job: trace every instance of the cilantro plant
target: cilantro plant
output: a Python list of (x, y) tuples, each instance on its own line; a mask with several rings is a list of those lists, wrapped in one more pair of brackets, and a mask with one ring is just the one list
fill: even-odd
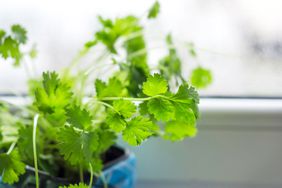
[(26, 44), (27, 40), (26, 30), (21, 26), (19, 25), (12, 25), (10, 29), (10, 32), (0, 29), (0, 56), (4, 59), (12, 59), (14, 63), (15, 66), (18, 66), (23, 58), (26, 56), (33, 58), (36, 56), (36, 52), (34, 48), (32, 48), (27, 52), (23, 52), (22, 47)]
[[(84, 48), (69, 66), (61, 72), (49, 71), (44, 72), (41, 78), (32, 80), (29, 85), (29, 93), (32, 103), (25, 106), (14, 106), (4, 102), (0, 102), (0, 171), (3, 182), (10, 184), (18, 182), (21, 175), (25, 173), (25, 165), (34, 166), (36, 187), (39, 187), (39, 170), (43, 171), (52, 176), (57, 176), (76, 180), (79, 184), (70, 185), (69, 188), (79, 188), (91, 187), (93, 183), (93, 176), (99, 176), (103, 167), (103, 155), (120, 137), (128, 144), (134, 146), (140, 145), (150, 137), (159, 137), (172, 141), (179, 141), (197, 134), (196, 122), (199, 116), (198, 110), (199, 96), (195, 88), (182, 75), (182, 61), (178, 54), (171, 34), (167, 35), (166, 39), (168, 54), (160, 59), (157, 67), (151, 67), (148, 62), (148, 56), (151, 51), (148, 47), (144, 35), (145, 28), (141, 23), (140, 18), (131, 15), (114, 19), (98, 18), (102, 27), (95, 33), (93, 38), (85, 44)], [(12, 35), (7, 35), (5, 31), (0, 30), (0, 54), (5, 58), (11, 57), (15, 60), (15, 64), (19, 64), (22, 54), (19, 47), (26, 42), (26, 31), (20, 25), (16, 25), (12, 27)], [(192, 72), (191, 83), (198, 87), (206, 87), (211, 81), (211, 73), (202, 67), (198, 67)], [(146, 18), (155, 20), (160, 10), (160, 3), (156, 2), (149, 10)], [(99, 67), (106, 68), (110, 76), (103, 80), (94, 73), (102, 71)], [(82, 61), (86, 57), (91, 57), (99, 52), (101, 53), (95, 61), (87, 64)], [(192, 56), (196, 57), (195, 49), (190, 45), (187, 50)], [(104, 50), (97, 50), (100, 46)], [(91, 178), (85, 180), (86, 176)]]

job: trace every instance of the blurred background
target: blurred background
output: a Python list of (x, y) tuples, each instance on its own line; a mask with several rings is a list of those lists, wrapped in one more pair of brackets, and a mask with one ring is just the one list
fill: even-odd
[[(233, 1), (223, 0), (179, 0), (169, 1), (161, 0), (161, 12), (159, 19), (146, 23), (146, 35), (148, 40), (158, 43), (167, 33), (172, 32), (175, 39), (181, 42), (187, 41), (195, 43), (200, 63), (213, 70), (214, 82), (212, 86), (202, 92), (202, 95), (225, 96), (261, 96), (278, 97), (282, 95), (282, 91), (279, 87), (282, 83), (282, 79), (280, 75), (282, 71), (282, 35), (281, 10), (282, 2), (277, 0), (237, 0)], [(55, 1), (17, 0), (1, 1), (0, 12), (0, 28), (7, 28), (12, 24), (19, 23), (27, 28), (30, 36), (29, 40), (37, 44), (37, 48), (39, 52), (36, 62), (38, 69), (56, 69), (68, 65), (87, 40), (92, 39), (93, 34), (99, 28), (97, 15), (111, 18), (131, 14), (142, 16), (154, 1), (150, 0), (145, 1), (135, 0), (105, 0), (101, 1), (93, 0), (70, 1), (66, 0)], [(22, 69), (15, 71), (11, 66), (1, 63), (0, 68), (0, 92), (7, 92), (13, 86), (16, 90), (25, 91), (25, 76)], [(184, 56), (185, 69), (188, 75), (190, 69), (195, 65), (194, 60)]]
[[(161, 142), (157, 139), (146, 143), (142, 147), (133, 149), (138, 157), (138, 182), (137, 187), (192, 187), (211, 188), (282, 187), (282, 131), (282, 104), (280, 100), (282, 95), (282, 10), (282, 1), (276, 0), (172, 0), (160, 0), (161, 6), (161, 12), (158, 19), (144, 23), (146, 27), (145, 35), (149, 43), (149, 48), (161, 42), (167, 33), (171, 32), (177, 43), (194, 42), (198, 57), (197, 61), (180, 50), (184, 66), (184, 76), (187, 78), (192, 69), (197, 65), (195, 60), (213, 71), (213, 84), (208, 88), (199, 92), (203, 98), (201, 105), (202, 119), (199, 123), (200, 131), (198, 138), (180, 143)], [(99, 27), (97, 15), (110, 18), (132, 14), (142, 17), (146, 11), (155, 1), (151, 0), (142, 1), (138, 0), (82, 0), (78, 1), (62, 0), (58, 1), (52, 0), (47, 1), (27, 0), (2, 0), (0, 7), (0, 28), (8, 29), (11, 24), (20, 24), (27, 28), (31, 43), (36, 43), (38, 51), (38, 56), (35, 61), (36, 68), (39, 75), (42, 70), (59, 69), (68, 65), (87, 40), (92, 39), (94, 33)], [(0, 63), (0, 93), (6, 94), (26, 91), (26, 76), (23, 69), (15, 69), (7, 63)], [(156, 50), (154, 55), (150, 56), (150, 61), (152, 65), (157, 56), (161, 56), (163, 50)]]

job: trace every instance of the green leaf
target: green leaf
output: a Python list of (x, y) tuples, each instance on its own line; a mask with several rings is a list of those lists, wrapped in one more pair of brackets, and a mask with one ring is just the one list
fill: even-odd
[(197, 133), (197, 129), (193, 123), (190, 124), (189, 122), (171, 121), (172, 122), (168, 122), (165, 126), (165, 133), (164, 138), (173, 141), (180, 141), (184, 139), (186, 137), (194, 137)]
[(84, 44), (85, 49), (86, 48), (87, 49), (92, 47), (96, 45), (98, 41), (96, 40), (92, 40), (87, 42)]
[[(108, 33), (107, 31), (103, 30), (102, 31), (98, 31), (95, 35), (95, 36), (98, 41), (102, 41), (103, 44), (107, 47), (109, 51), (115, 54), (117, 53), (116, 49), (115, 48), (115, 42), (117, 41), (117, 37), (113, 34), (115, 33)], [(87, 43), (88, 45), (89, 47), (89, 43)]]
[(160, 5), (158, 1), (156, 1), (150, 9), (147, 17), (150, 19), (155, 18), (157, 17), (160, 11)]
[(102, 153), (104, 152), (111, 146), (115, 143), (117, 138), (116, 134), (115, 134), (112, 132), (108, 130), (99, 129), (97, 133), (99, 137), (99, 143), (97, 151), (98, 153)]
[(118, 18), (114, 21), (112, 21), (108, 19), (104, 19), (101, 17), (99, 17), (99, 20), (103, 27), (100, 31), (96, 32), (95, 37), (97, 41), (101, 42), (107, 47), (109, 51), (113, 53), (117, 53), (116, 49), (115, 48), (115, 44), (118, 39), (123, 36), (126, 36), (135, 31), (140, 27), (138, 23), (139, 20), (136, 17), (132, 16), (127, 16), (123, 18)]
[(181, 61), (177, 53), (176, 48), (172, 47), (174, 46), (171, 34), (168, 34), (166, 38), (166, 42), (169, 49), (169, 54), (163, 58), (159, 61), (159, 66), (161, 74), (167, 79), (170, 80), (172, 76), (181, 76)]
[[(120, 38), (124, 37), (125, 39), (122, 45), (126, 52), (126, 58), (127, 74), (129, 82), (129, 86), (127, 85), (128, 90), (132, 96), (137, 96), (141, 91), (140, 89), (142, 84), (146, 79), (149, 74), (149, 67), (147, 63), (147, 59), (146, 44), (143, 34), (142, 35), (143, 28), (140, 24), (138, 18), (133, 16), (125, 16), (127, 17), (117, 18), (114, 20), (104, 19), (101, 17), (98, 18), (103, 27), (102, 29), (95, 33), (95, 39), (89, 41), (87, 46), (92, 46), (92, 43), (100, 42), (104, 44), (111, 53), (116, 54), (117, 52), (115, 47), (117, 42)], [(139, 51), (142, 51), (142, 53), (134, 54)]]
[[(150, 69), (147, 62), (147, 56), (146, 43), (143, 32), (143, 27), (139, 24), (139, 20), (137, 18), (133, 17), (131, 18), (130, 19), (132, 24), (131, 29), (132, 35), (135, 37), (131, 37), (124, 42), (123, 47), (125, 48), (126, 52), (126, 56), (128, 68), (127, 67), (128, 75), (128, 80), (130, 80), (129, 84), (128, 89), (132, 96), (136, 96), (140, 93), (142, 92), (141, 87), (143, 83), (146, 79), (147, 77), (150, 73)], [(138, 35), (135, 34), (138, 33)]]
[(103, 19), (100, 15), (98, 18), (103, 27), (101, 30), (96, 32), (95, 35), (95, 39), (92, 40), (87, 43), (87, 46), (88, 48), (94, 46), (99, 42), (103, 43), (111, 53), (116, 53), (115, 44), (117, 40), (119, 37), (115, 31), (114, 27), (114, 23), (111, 20), (107, 19)]
[(2, 176), (2, 180), (3, 182), (8, 184), (12, 184), (19, 181), (19, 176), (25, 173), (25, 165), (21, 160), (18, 150), (15, 149), (9, 154), (4, 153), (0, 154), (0, 173)]
[(98, 79), (95, 81), (95, 85), (97, 96), (97, 97), (101, 98), (106, 97), (115, 97), (119, 96), (120, 97), (125, 96), (127, 95), (127, 91), (125, 87), (123, 85), (120, 80), (119, 80), (115, 77), (111, 78), (110, 77), (108, 84)]
[(174, 107), (172, 103), (168, 100), (160, 98), (157, 98), (149, 100), (148, 105), (147, 104), (149, 112), (154, 115), (154, 117), (158, 120), (168, 121), (174, 119)]
[(67, 186), (59, 186), (59, 188), (89, 188), (89, 186), (83, 183), (78, 183), (80, 184), (71, 184)]
[(29, 52), (29, 56), (31, 59), (35, 59), (37, 56), (38, 52), (36, 46), (37, 45), (33, 45)]
[(90, 163), (92, 167), (93, 173), (97, 173), (97, 174), (101, 173), (101, 172), (103, 169), (103, 162), (100, 158), (100, 156), (96, 156), (98, 157), (94, 157), (91, 161)]
[(24, 160), (31, 161), (33, 162), (33, 149), (32, 134), (33, 130), (32, 126), (24, 126), (26, 127), (22, 127), (19, 131), (19, 139), (17, 145), (18, 143), (18, 149), (21, 156)]
[(127, 95), (127, 91), (123, 84), (122, 85), (121, 81), (114, 77), (112, 78), (110, 78), (108, 83), (107, 92), (109, 93), (107, 93), (109, 97), (112, 96), (125, 96)]
[(52, 113), (46, 113), (45, 115), (46, 121), (47, 119), (49, 123), (54, 127), (61, 127), (65, 125), (67, 119), (65, 109), (61, 109), (60, 107), (60, 109), (56, 108)]
[(123, 132), (123, 140), (124, 140), (131, 145), (135, 146), (139, 145), (145, 140), (149, 137), (154, 134), (158, 131), (159, 127), (152, 122), (147, 118), (139, 116), (137, 116), (128, 122), (128, 126), (127, 127)]
[(66, 110), (67, 114), (67, 120), (71, 125), (80, 129), (87, 129), (91, 126), (92, 122), (92, 117), (88, 111), (84, 109), (81, 106), (75, 105)]
[(101, 24), (105, 27), (108, 28), (112, 28), (114, 25), (113, 21), (109, 19), (104, 19), (103, 17), (99, 16), (98, 15), (98, 19)]
[(72, 94), (69, 87), (65, 84), (64, 84), (59, 80), (58, 75), (56, 72), (44, 72), (43, 75), (43, 87), (39, 87), (35, 89), (35, 104), (38, 108), (38, 109), (44, 113), (52, 113), (58, 109), (63, 109), (69, 105), (72, 95)]
[(163, 94), (167, 92), (168, 87), (168, 83), (167, 82), (162, 76), (158, 74), (154, 74), (153, 76), (149, 76), (146, 82), (144, 83), (143, 84), (143, 93), (149, 96), (154, 96), (159, 94)]
[(172, 76), (177, 76), (181, 75), (181, 61), (178, 56), (175, 55), (175, 54), (171, 54), (167, 56), (160, 60), (159, 65), (161, 74), (164, 75), (165, 78), (170, 79), (171, 79)]
[(174, 105), (175, 113), (175, 119), (178, 121), (185, 122), (189, 122), (190, 124), (194, 124), (196, 123), (197, 113), (195, 114), (191, 104), (184, 103), (180, 103), (174, 102), (173, 105)]
[(137, 97), (142, 91), (142, 87), (141, 89), (142, 84), (146, 81), (147, 76), (149, 75), (149, 71), (148, 71), (143, 68), (142, 68), (132, 65), (131, 64), (128, 70), (128, 78), (126, 78), (130, 81), (129, 84), (128, 89), (131, 95), (135, 97)]
[(96, 133), (92, 132), (79, 131), (72, 127), (66, 127), (59, 130), (58, 135), (58, 141), (60, 142), (58, 146), (61, 154), (64, 155), (64, 159), (68, 161), (73, 165), (77, 165), (83, 163), (88, 163), (92, 160), (93, 154), (97, 149), (99, 144), (98, 140), (98, 136)]
[(205, 88), (211, 84), (212, 82), (212, 74), (210, 70), (200, 67), (196, 67), (198, 68), (195, 68), (192, 72), (190, 80), (191, 80), (192, 85), (196, 87), (197, 88)]
[(195, 103), (191, 104), (190, 105), (190, 109), (192, 109), (196, 119), (198, 119), (200, 115), (199, 113), (199, 109), (197, 104)]
[(60, 83), (60, 81), (58, 77), (58, 74), (55, 72), (43, 72), (43, 82), (42, 80), (43, 86), (47, 94), (49, 95), (53, 94), (56, 89)]
[(102, 97), (102, 96), (107, 94), (105, 90), (107, 89), (107, 87), (106, 83), (99, 79), (96, 79), (95, 83), (95, 87), (96, 91), (98, 97)]
[(16, 142), (18, 139), (18, 132), (19, 128), (23, 126), (23, 121), (26, 121), (26, 119), (23, 119), (18, 117), (17, 108), (11, 108), (12, 106), (10, 105), (5, 107), (6, 104), (5, 103), (1, 103), (5, 105), (0, 108), (0, 131), (3, 137), (3, 142), (0, 142), (0, 154), (1, 152), (2, 147), (8, 148), (9, 146), (12, 142)]
[(11, 28), (11, 30), (15, 39), (18, 41), (19, 41), (19, 43), (25, 44), (27, 40), (26, 32), (25, 28), (21, 27), (23, 26), (17, 25), (13, 25)]
[(2, 44), (2, 40), (3, 40), (6, 34), (6, 32), (4, 30), (0, 29), (0, 46)]
[(124, 130), (126, 127), (126, 123), (122, 116), (116, 113), (112, 112), (108, 112), (106, 120), (106, 122), (112, 130), (116, 132), (120, 132)]
[(122, 36), (126, 36), (136, 31), (136, 30), (140, 30), (141, 26), (139, 24), (139, 19), (137, 17), (130, 15), (131, 16), (126, 16), (121, 18), (117, 18), (112, 28), (113, 28), (114, 33), (119, 37)]
[(120, 113), (123, 117), (128, 118), (132, 116), (136, 111), (136, 106), (131, 101), (123, 100), (117, 100), (113, 102), (113, 106), (116, 111)]
[(148, 101), (143, 101), (145, 102), (140, 103), (138, 109), (139, 107), (139, 113), (144, 116), (148, 114), (149, 114), (148, 108), (147, 103), (148, 105)]
[(176, 94), (171, 97), (171, 101), (172, 100), (176, 102), (191, 104), (193, 101), (198, 104), (199, 102), (199, 97), (198, 92), (194, 89), (196, 88), (190, 87), (186, 84), (180, 86)]
[[(140, 34), (140, 36), (138, 36), (126, 41), (125, 42), (123, 45), (127, 53), (127, 59), (131, 66), (133, 66), (139, 68), (147, 74), (149, 74), (149, 68), (147, 62), (147, 58), (146, 43), (143, 34)], [(141, 28), (137, 28), (135, 32), (139, 32), (141, 33), (143, 29), (140, 27)], [(138, 52), (142, 51), (144, 52), (137, 55), (135, 54)]]
[(187, 44), (188, 50), (190, 55), (195, 58), (196, 56), (197, 58), (197, 55), (194, 44), (193, 43), (189, 43)]
[(20, 60), (22, 56), (22, 55), (19, 48), (19, 44), (16, 40), (12, 39), (10, 36), (5, 38), (3, 43), (0, 47), (0, 53), (4, 59), (7, 59), (9, 57), (13, 58), (15, 61), (15, 65), (18, 65)]
[(185, 117), (190, 118), (191, 114), (190, 110), (191, 111), (192, 110), (195, 117), (198, 118), (198, 109), (197, 105), (199, 102), (199, 96), (197, 92), (194, 87), (190, 87), (186, 84), (180, 86), (176, 94), (171, 97), (170, 99), (173, 103), (175, 107), (176, 111), (175, 115), (176, 119), (180, 119), (184, 118), (183, 114), (186, 114)]
[(11, 35), (6, 35), (6, 33), (5, 31), (0, 29), (0, 55), (5, 59), (6, 59), (10, 58), (14, 60), (14, 65), (17, 66), (20, 64), (20, 60), (22, 59), (23, 54), (20, 49), (20, 45), (26, 43), (27, 38), (25, 29), (19, 25), (13, 25), (11, 28)]

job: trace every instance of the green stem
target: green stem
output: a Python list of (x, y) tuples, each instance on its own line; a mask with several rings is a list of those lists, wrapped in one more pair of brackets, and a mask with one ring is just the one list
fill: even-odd
[(83, 73), (84, 71), (84, 75), (88, 75), (97, 67), (98, 63), (103, 62), (101, 61), (108, 57), (110, 53), (108, 52), (110, 51), (104, 51), (104, 53), (103, 53), (97, 58), (96, 58), (92, 64), (82, 71)]
[(79, 64), (81, 58), (85, 56), (86, 53), (87, 55), (88, 49), (84, 49), (82, 50), (78, 53), (76, 55), (73, 59), (71, 63), (67, 69), (65, 69), (64, 75), (67, 75), (72, 68), (76, 66), (78, 64)]
[(7, 152), (8, 155), (12, 152), (16, 144), (16, 142), (13, 142), (10, 147), (8, 151)]
[(104, 101), (108, 101), (121, 100), (136, 101), (145, 101), (155, 98), (163, 98), (170, 99), (166, 96), (160, 95), (155, 95), (157, 96), (147, 97), (141, 98), (125, 97), (109, 97), (99, 98), (96, 100)]
[(79, 91), (77, 95), (78, 102), (81, 103), (83, 99), (84, 95), (85, 86), (86, 86), (87, 77), (86, 76), (82, 76), (84, 77), (81, 77), (80, 87)]
[[(1, 147), (6, 146), (10, 144), (13, 144), (14, 140), (10, 140), (6, 141), (2, 141), (0, 144), (0, 148), (3, 148)], [(15, 140), (16, 140), (16, 139), (15, 138)], [(8, 153), (8, 152), (7, 151), (7, 153)]]
[(105, 102), (102, 101), (111, 101), (120, 100), (137, 101), (145, 101), (156, 98), (164, 98), (170, 100), (170, 98), (166, 96), (160, 95), (155, 95), (155, 96), (143, 98), (139, 98), (123, 97), (112, 97), (96, 98), (94, 96), (94, 102), (99, 103), (105, 106), (110, 108), (114, 111), (119, 114), (118, 110), (117, 112), (116, 110), (113, 106)]
[(141, 98), (137, 98), (123, 97), (107, 97), (103, 98), (100, 100), (110, 101), (117, 100), (121, 100), (136, 101), (144, 101), (152, 99), (150, 98), (152, 97)]
[(141, 31), (137, 31), (130, 34), (124, 37), (123, 37), (122, 41), (123, 39), (122, 43), (123, 43), (130, 40), (140, 37), (144, 36), (144, 30), (139, 30)]
[(175, 49), (175, 46), (173, 45), (168, 45), (166, 46), (157, 46), (149, 48), (150, 49), (145, 48), (138, 50), (134, 52), (127, 56), (129, 57), (126, 58), (130, 59), (141, 56), (141, 55), (145, 55), (148, 51), (153, 50), (164, 48), (173, 49)]
[(95, 69), (95, 71), (99, 71), (103, 68), (105, 68), (109, 66), (114, 66), (116, 65), (112, 63), (109, 63), (105, 64), (99, 64), (96, 66), (89, 67), (89, 68), (84, 70), (84, 75), (86, 76), (93, 72)]
[[(177, 101), (181, 103), (186, 103), (188, 102), (183, 102), (180, 100), (176, 100), (164, 95), (156, 95), (154, 96), (142, 98), (125, 97), (108, 97), (98, 98), (94, 97), (95, 102), (102, 104), (105, 106), (106, 106), (114, 110), (115, 112), (116, 110), (109, 104), (102, 101), (111, 101), (120, 100), (137, 101), (146, 101), (156, 98), (161, 98), (173, 101)], [(117, 113), (119, 113), (118, 111)]]
[(89, 188), (92, 188), (93, 180), (93, 169), (91, 163), (89, 163), (90, 171), (90, 177)]
[(95, 102), (99, 103), (105, 106), (110, 108), (116, 112), (118, 113), (120, 112), (118, 112), (113, 108), (114, 107), (109, 104), (98, 100), (95, 100)]
[(80, 181), (83, 182), (84, 182), (83, 172), (83, 168), (81, 164), (79, 168), (80, 176)]
[(104, 188), (108, 188), (108, 185), (105, 177), (103, 173), (100, 173), (100, 176), (104, 186)]
[(39, 182), (38, 167), (37, 158), (36, 143), (36, 132), (37, 124), (39, 116), (39, 114), (36, 114), (34, 117), (33, 132), (33, 148), (34, 162), (35, 172), (36, 184), (36, 188), (39, 188)]
[[(146, 54), (148, 50), (146, 48), (142, 48), (144, 49), (138, 50), (134, 52), (129, 55), (128, 55), (127, 59), (129, 59), (129, 60), (133, 58), (141, 56)], [(150, 50), (152, 50), (151, 48)]]

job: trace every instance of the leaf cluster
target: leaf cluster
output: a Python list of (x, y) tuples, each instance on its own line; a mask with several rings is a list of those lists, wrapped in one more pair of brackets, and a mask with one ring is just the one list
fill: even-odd
[[(198, 112), (199, 96), (193, 85), (200, 87), (206, 87), (211, 81), (211, 75), (209, 71), (203, 68), (196, 69), (191, 76), (192, 86), (183, 78), (181, 70), (182, 62), (174, 45), (172, 35), (168, 35), (166, 39), (168, 54), (159, 60), (157, 70), (150, 67), (148, 61), (148, 53), (143, 26), (140, 18), (130, 15), (121, 18), (111, 19), (98, 18), (101, 24), (101, 29), (95, 32), (93, 39), (87, 42), (82, 56), (88, 53), (98, 45), (104, 46), (108, 55), (114, 60), (112, 66), (116, 68), (114, 73), (106, 79), (97, 78), (90, 74), (89, 69), (71, 74), (69, 73), (78, 68), (73, 65), (68, 66), (73, 69), (61, 73), (48, 71), (43, 73), (41, 79), (30, 80), (30, 96), (32, 101), (30, 105), (20, 108), (23, 114), (15, 115), (5, 103), (0, 103), (0, 172), (5, 183), (13, 184), (19, 180), (19, 176), (25, 172), (25, 165), (32, 165), (37, 156), (39, 169), (56, 176), (62, 168), (65, 172), (65, 177), (77, 179), (78, 169), (82, 178), (84, 173), (99, 174), (103, 168), (103, 156), (108, 149), (116, 143), (119, 136), (128, 144), (134, 146), (140, 145), (149, 138), (158, 136), (171, 141), (179, 141), (196, 135), (197, 131), (196, 122), (199, 116)], [(22, 55), (19, 49), (21, 44), (25, 44), (27, 39), (25, 30), (20, 25), (16, 25), (12, 27), (12, 35), (7, 35), (5, 31), (0, 30), (0, 53), (4, 58), (13, 57), (18, 63)], [(149, 11), (147, 17), (149, 19), (156, 18), (160, 11), (160, 4), (156, 1)], [(32, 142), (33, 130), (33, 117), (36, 113), (40, 115), (36, 132), (36, 138), (35, 143)], [(87, 187), (84, 183), (68, 186), (71, 187)], [(90, 88), (95, 92), (85, 93), (86, 87)], [(122, 54), (126, 55), (122, 61), (117, 60)], [(33, 143), (38, 153), (34, 156)], [(94, 62), (94, 69), (99, 68)], [(177, 84), (170, 84), (175, 79)], [(88, 94), (87, 99), (83, 98)]]
[[(0, 56), (5, 59), (12, 58), (15, 66), (18, 66), (23, 57), (26, 55), (21, 49), (22, 46), (26, 44), (27, 40), (27, 33), (25, 29), (20, 25), (12, 25), (10, 29), (10, 33), (2, 29), (0, 29)], [(29, 56), (34, 57), (35, 51), (33, 48), (31, 51), (33, 53), (28, 54)]]

